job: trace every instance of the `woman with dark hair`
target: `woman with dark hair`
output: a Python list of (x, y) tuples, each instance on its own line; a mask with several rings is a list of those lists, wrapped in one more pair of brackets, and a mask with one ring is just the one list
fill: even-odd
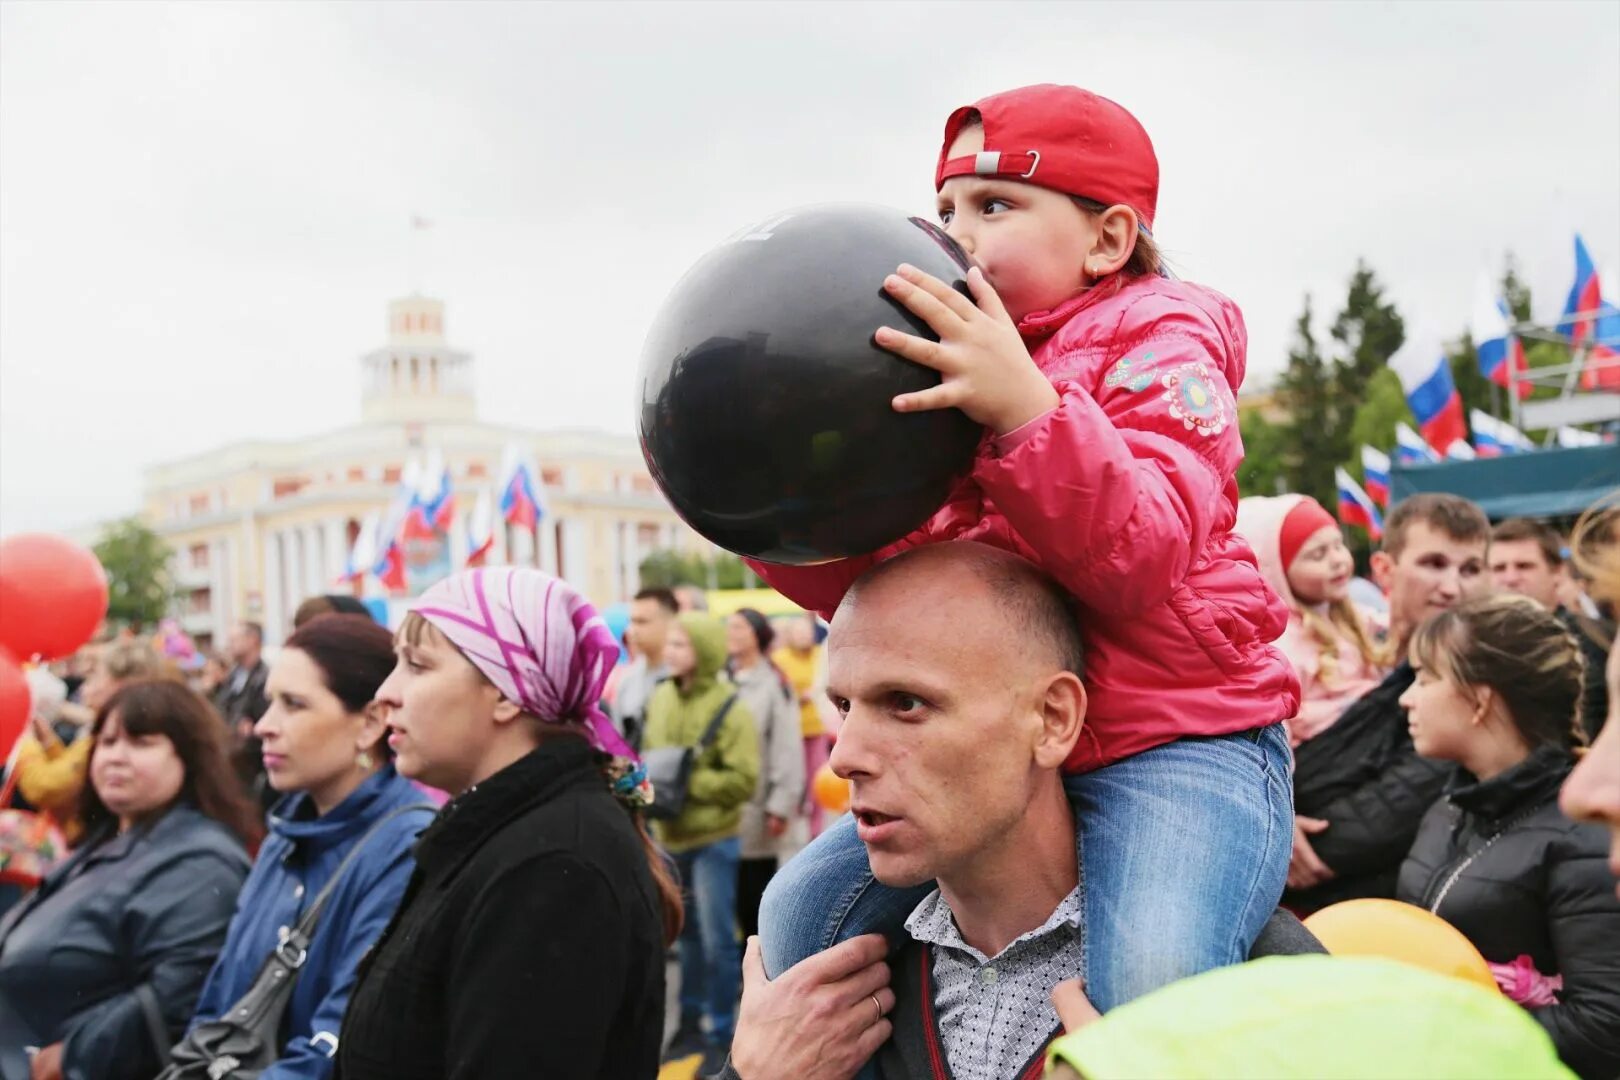
[(455, 794), (415, 847), (416, 865), (400, 908), (360, 968), (338, 1048), (338, 1074), (346, 1080), (503, 1080), (509, 1078), (644, 1078), (656, 1075), (664, 1017), (664, 948), (680, 930), (679, 889), (641, 823), (639, 810), (651, 796), (644, 769), (596, 704), (619, 647), (596, 611), (565, 582), (533, 569), (499, 568), (458, 573), (427, 590), (395, 635), (398, 664), (379, 691), (400, 773)]
[(806, 783), (800, 712), (793, 688), (768, 656), (775, 634), (770, 622), (759, 611), (744, 607), (726, 618), (727, 668), (739, 697), (754, 717), (759, 745), (759, 776), (753, 797), (742, 809), (736, 911), (744, 938), (757, 935), (759, 906), (764, 890), (788, 851), (790, 825), (799, 814)]
[(73, 855), (0, 922), (0, 1077), (4, 1080), (143, 1080), (158, 1071), (160, 1056), (180, 1034), (225, 934), (258, 831), (253, 808), (243, 795), (225, 754), (225, 727), (212, 707), (178, 681), (156, 680), (126, 684), (103, 705), (92, 725), (88, 777), (79, 811), (85, 838)]
[(342, 1019), (360, 958), (382, 930), (398, 904), (412, 869), (411, 846), (435, 811), (394, 768), (385, 739), (386, 725), (375, 693), (394, 666), (393, 636), (368, 616), (330, 615), (315, 617), (288, 638), (270, 670), (266, 686), (269, 708), (255, 725), (270, 786), (283, 795), (269, 815), (270, 834), (241, 893), (226, 942), (197, 1003), (194, 1024), (219, 1019), (245, 994), (279, 940), (279, 930), (296, 924), (356, 844), (366, 842), (328, 899), (284, 1015), (282, 1057), (260, 1075), (267, 1080), (330, 1077)]
[(1426, 815), (1398, 879), (1396, 898), (1426, 908), (1456, 926), (1488, 960), (1505, 994), (1526, 1007), (1545, 1028), (1566, 1064), (1584, 1077), (1614, 1078), (1620, 1071), (1620, 907), (1604, 865), (1605, 837), (1599, 826), (1572, 822), (1558, 808), (1559, 791), (1574, 765), (1573, 748), (1585, 741), (1578, 719), (1584, 657), (1572, 633), (1540, 604), (1519, 595), (1497, 594), (1464, 603), (1421, 624), (1408, 649), (1417, 680), (1401, 698), (1417, 753), (1458, 764), (1445, 796)]

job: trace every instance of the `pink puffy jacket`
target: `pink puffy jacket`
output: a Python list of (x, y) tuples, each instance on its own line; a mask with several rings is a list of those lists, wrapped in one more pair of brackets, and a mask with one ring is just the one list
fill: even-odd
[(749, 562), (768, 583), (798, 604), (830, 617), (850, 583), (872, 564), (918, 544), (973, 539), (1017, 553), (1052, 573), (1080, 602), (1087, 658), (1088, 717), (1066, 769), (1087, 772), (1179, 738), (1237, 733), (1293, 717), (1299, 705), (1299, 683), (1290, 664), (1271, 644), (1286, 627), (1287, 609), (1262, 580), (1248, 544), (1232, 534), (1237, 496), (1235, 474), (1242, 457), (1233, 393), (1244, 375), (1246, 336), (1239, 310), (1225, 296), (1195, 285), (1154, 277), (1090, 290), (1051, 311), (1028, 316), (1019, 325), (1034, 359), (1060, 393), (1059, 407), (1004, 437), (985, 440), (971, 472), (929, 521), (905, 538), (871, 555), (805, 568)]

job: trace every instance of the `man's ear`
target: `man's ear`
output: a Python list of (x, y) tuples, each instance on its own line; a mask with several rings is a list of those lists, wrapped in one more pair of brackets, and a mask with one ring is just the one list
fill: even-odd
[(1390, 593), (1392, 586), (1395, 561), (1387, 552), (1380, 550), (1372, 553), (1370, 557), (1370, 568), (1373, 581), (1386, 596)]
[(1042, 715), (1042, 731), (1036, 745), (1036, 763), (1043, 768), (1060, 768), (1071, 752), (1079, 738), (1084, 722), (1088, 703), (1085, 689), (1078, 676), (1066, 671), (1052, 676), (1048, 681), (1039, 703)]

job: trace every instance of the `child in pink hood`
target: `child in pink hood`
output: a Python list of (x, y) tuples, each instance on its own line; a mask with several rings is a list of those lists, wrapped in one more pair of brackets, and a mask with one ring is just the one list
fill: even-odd
[[(1270, 643), (1283, 632), (1287, 610), (1263, 583), (1247, 544), (1232, 535), (1241, 449), (1234, 394), (1244, 375), (1246, 336), (1240, 312), (1226, 296), (1165, 276), (1151, 233), (1158, 195), (1158, 161), (1145, 129), (1124, 107), (1077, 87), (1040, 85), (998, 94), (951, 113), (934, 170), (940, 221), (976, 264), (966, 277), (972, 299), (906, 264), (881, 283), (888, 295), (929, 324), (938, 342), (883, 327), (878, 345), (941, 373), (940, 385), (894, 399), (897, 412), (956, 407), (988, 430), (974, 465), (933, 518), (908, 537), (873, 555), (809, 567), (752, 564), (772, 587), (829, 618), (850, 584), (871, 565), (916, 545), (972, 539), (1016, 553), (1046, 570), (1076, 599), (1085, 648), (1088, 716), (1064, 771), (1080, 834), (1087, 995), (1105, 1009), (1187, 975), (1243, 959), (1283, 891), (1293, 822), (1285, 721), (1297, 712), (1298, 683), (1288, 662)], [(888, 889), (875, 882), (853, 822), (845, 818), (778, 874), (764, 898), (761, 919), (764, 960), (773, 977), (804, 957), (864, 931), (896, 931), (929, 890)]]
[(1389, 671), (1373, 635), (1377, 617), (1349, 598), (1354, 565), (1337, 521), (1314, 499), (1299, 494), (1273, 497), (1250, 497), (1239, 500), (1235, 530), (1251, 544), (1266, 582), (1290, 608), (1287, 627), (1277, 644), (1296, 669), (1302, 687), (1299, 713), (1288, 721), (1290, 744), (1294, 747), (1329, 728), (1349, 705), (1378, 685)]

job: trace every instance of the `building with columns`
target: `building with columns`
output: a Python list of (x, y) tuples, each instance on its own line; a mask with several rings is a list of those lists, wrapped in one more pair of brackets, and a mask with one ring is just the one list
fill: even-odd
[(413, 295), (389, 304), (387, 344), (361, 357), (363, 385), (360, 423), (309, 438), (235, 443), (145, 470), (143, 516), (174, 549), (182, 626), (202, 643), (222, 643), (226, 628), (246, 618), (264, 625), (267, 643), (279, 643), (290, 631), (292, 614), (303, 598), (320, 593), (356, 590), (367, 597), (384, 595), (375, 577), (340, 585), (351, 548), (367, 516), (387, 509), (409, 461), (438, 451), (451, 472), (456, 498), (455, 523), (448, 531), (451, 566), (463, 566), (467, 553), (467, 523), (480, 491), (493, 487), (506, 447), (514, 445), (539, 467), (544, 515), (536, 532), (498, 525), (489, 564), (537, 565), (564, 578), (601, 606), (628, 598), (637, 588), (639, 563), (660, 548), (712, 554), (715, 549), (680, 521), (653, 485), (634, 438), (593, 432), (539, 431), (480, 422), (476, 417), (472, 356), (449, 347), (442, 301)]

